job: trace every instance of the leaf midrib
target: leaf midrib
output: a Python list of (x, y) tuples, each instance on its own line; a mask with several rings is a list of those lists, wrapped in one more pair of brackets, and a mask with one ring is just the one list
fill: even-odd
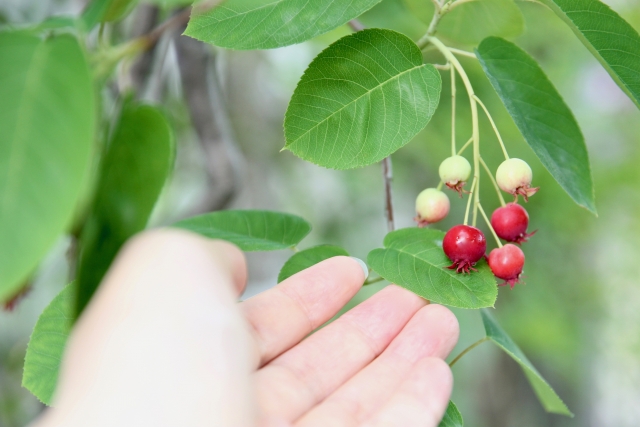
[[(296, 144), (300, 140), (304, 137), (322, 124), (328, 121), (332, 117), (340, 112), (349, 106), (355, 103), (365, 96), (378, 89), (382, 87), (401, 76), (414, 70), (425, 66), (425, 64), (420, 64), (404, 71), (386, 80), (380, 84), (369, 90), (365, 92), (356, 98), (344, 105), (339, 109), (335, 111), (313, 126), (306, 131), (294, 140), (286, 144), (285, 147)], [(354, 83), (351, 80), (350, 83)]]

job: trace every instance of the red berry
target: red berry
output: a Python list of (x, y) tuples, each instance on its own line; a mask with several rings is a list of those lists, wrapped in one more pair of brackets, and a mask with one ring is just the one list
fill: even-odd
[(451, 228), (446, 234), (443, 241), (443, 249), (448, 258), (454, 263), (448, 269), (455, 269), (458, 273), (463, 272), (467, 273), (471, 270), (478, 271), (472, 267), (485, 255), (486, 249), (486, 240), (484, 234), (478, 229), (474, 227), (465, 225), (458, 225)]
[(499, 208), (494, 211), (491, 217), (491, 224), (498, 236), (502, 239), (519, 244), (527, 241), (529, 237), (533, 235), (536, 231), (530, 233), (526, 233), (529, 220), (529, 216), (527, 212), (522, 206), (515, 203), (510, 203), (505, 206)]
[(499, 278), (506, 281), (498, 286), (508, 285), (513, 289), (516, 283), (519, 283), (520, 276), (522, 272), (525, 260), (524, 252), (519, 247), (512, 244), (507, 244), (502, 247), (494, 249), (490, 253), (488, 261), (490, 267), (494, 275)]

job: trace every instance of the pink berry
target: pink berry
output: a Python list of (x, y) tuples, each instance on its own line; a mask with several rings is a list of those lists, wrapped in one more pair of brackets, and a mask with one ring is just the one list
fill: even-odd
[(449, 230), (446, 234), (443, 241), (443, 249), (448, 258), (454, 263), (448, 269), (455, 269), (458, 273), (463, 272), (467, 273), (471, 270), (477, 271), (473, 266), (485, 255), (486, 249), (486, 240), (484, 234), (478, 229), (474, 227), (465, 225), (456, 225)]
[(489, 256), (488, 263), (494, 275), (499, 278), (506, 281), (498, 285), (500, 286), (508, 285), (513, 289), (514, 285), (521, 282), (519, 281), (524, 266), (525, 258), (523, 251), (519, 247), (512, 244), (507, 244), (502, 247), (493, 249)]
[(429, 188), (422, 191), (418, 196), (416, 200), (416, 209), (417, 215), (414, 219), (420, 228), (439, 221), (443, 219), (448, 215), (450, 208), (450, 203), (448, 198), (445, 193), (434, 188)]
[(502, 190), (515, 196), (517, 202), (518, 195), (522, 195), (526, 201), (539, 190), (539, 187), (531, 188), (532, 176), (532, 171), (529, 165), (523, 160), (515, 158), (511, 158), (501, 163), (496, 172), (496, 181), (498, 185)]
[(529, 233), (526, 232), (529, 220), (529, 216), (527, 212), (522, 206), (515, 203), (510, 203), (505, 206), (499, 208), (494, 211), (491, 217), (491, 224), (498, 236), (502, 239), (519, 244), (527, 241), (529, 237), (533, 235), (536, 231)]

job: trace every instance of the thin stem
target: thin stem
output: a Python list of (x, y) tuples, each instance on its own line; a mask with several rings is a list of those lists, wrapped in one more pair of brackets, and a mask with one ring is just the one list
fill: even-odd
[(375, 277), (377, 278), (369, 279), (365, 280), (365, 281), (363, 284), (363, 286), (365, 286), (380, 282), (384, 280), (386, 280), (382, 277)]
[(467, 353), (476, 347), (484, 342), (489, 340), (489, 337), (485, 336), (485, 337), (477, 341), (469, 346), (465, 349), (449, 363), (449, 366), (452, 367)]
[(473, 138), (470, 138), (460, 149), (457, 153), (457, 155), (461, 155), (466, 149), (470, 145), (472, 144), (473, 140)]
[(488, 167), (482, 157), (481, 156), (480, 161), (480, 162), (490, 179), (495, 189), (501, 204), (501, 206), (505, 206), (505, 204), (506, 204), (501, 192), (493, 175)]
[(450, 72), (451, 78), (452, 115), (451, 120), (452, 125), (451, 138), (451, 142), (452, 156), (456, 156), (456, 144), (455, 139), (456, 135), (455, 130), (456, 106), (456, 78), (455, 67), (451, 66)]
[(470, 58), (477, 59), (477, 57), (475, 54), (475, 53), (463, 50), (450, 47), (449, 46), (449, 50), (455, 54), (462, 56), (468, 57)]
[(392, 199), (392, 178), (393, 180), (391, 158), (388, 156), (382, 160), (383, 177), (384, 181), (385, 197), (385, 213), (387, 222), (387, 226), (388, 232), (394, 231), (395, 227), (394, 222), (394, 215)]
[(469, 197), (466, 208), (464, 220), (463, 224), (466, 225), (468, 224), (468, 220), (471, 202), (473, 198), (473, 195), (475, 190), (476, 182), (477, 182), (475, 176), (470, 190), (470, 192)]
[(444, 184), (443, 180), (442, 182), (441, 180), (436, 188), (439, 192), (441, 190)]
[(465, 86), (466, 90), (468, 94), (471, 108), (472, 122), (473, 153), (474, 167), (474, 180), (478, 190), (475, 193), (475, 203), (473, 213), (473, 224), (476, 225), (477, 213), (477, 206), (480, 202), (480, 190), (479, 159), (480, 155), (479, 148), (479, 133), (477, 105), (473, 88), (467, 75), (457, 58), (453, 54), (449, 48), (443, 44), (440, 40), (435, 37), (431, 36), (427, 33), (423, 38), (428, 42), (434, 45), (456, 69)]
[(488, 118), (498, 139), (504, 155), (508, 161), (509, 157), (505, 146), (500, 134), (494, 121), (491, 115), (488, 110), (484, 104), (478, 97), (474, 95), (474, 97), (477, 103), (481, 106)]
[(356, 19), (353, 19), (348, 22), (349, 27), (355, 32), (361, 31), (365, 29), (365, 27), (360, 21)]
[(498, 247), (502, 247), (503, 246), (493, 227), (492, 226), (490, 221), (481, 205), (479, 203), (478, 207), (486, 223), (493, 235), (497, 243)]
[(434, 68), (445, 71), (449, 70), (452, 68), (450, 64), (446, 63), (448, 64), (432, 64)]
[(428, 28), (426, 33), (418, 40), (417, 44), (420, 49), (423, 50), (433, 41), (430, 38), (435, 34), (436, 30), (441, 18), (448, 12), (453, 3), (449, 2), (442, 4), (436, 0), (432, 0), (435, 6), (434, 14)]

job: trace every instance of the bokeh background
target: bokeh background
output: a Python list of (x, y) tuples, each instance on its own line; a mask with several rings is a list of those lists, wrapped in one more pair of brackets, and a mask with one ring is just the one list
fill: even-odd
[[(526, 286), (500, 290), (496, 311), (497, 318), (576, 415), (573, 419), (545, 413), (516, 363), (486, 342), (456, 364), (454, 398), (469, 427), (543, 426), (634, 427), (640, 424), (640, 219), (640, 113), (568, 28), (548, 9), (531, 1), (518, 1), (526, 20), (526, 31), (514, 41), (535, 56), (572, 109), (584, 133), (589, 151), (596, 188), (598, 219), (574, 204), (546, 172), (524, 141), (474, 59), (461, 59), (478, 93), (493, 114), (512, 156), (527, 159), (534, 171), (534, 184), (542, 188), (527, 206), (536, 235), (526, 246)], [(352, 171), (332, 171), (307, 163), (281, 150), (284, 143), (282, 123), (287, 103), (304, 68), (321, 49), (350, 30), (342, 28), (307, 43), (269, 51), (234, 52), (211, 49), (211, 72), (219, 91), (218, 124), (224, 131), (233, 179), (231, 195), (224, 207), (273, 209), (301, 215), (313, 224), (313, 231), (300, 248), (322, 243), (340, 244), (353, 255), (365, 259), (369, 250), (380, 246), (386, 231), (383, 210), (382, 174), (379, 164)], [(38, 270), (33, 291), (13, 312), (0, 312), (0, 426), (23, 426), (44, 408), (20, 384), (26, 344), (39, 313), (66, 283), (68, 271), (65, 255), (69, 240), (62, 237)], [(177, 131), (179, 150), (175, 171), (154, 214), (152, 225), (165, 225), (190, 213), (212, 189), (206, 185), (207, 168), (184, 102), (175, 47), (171, 41), (165, 41), (154, 58), (156, 76), (141, 97), (162, 104)], [(443, 94), (438, 111), (425, 130), (393, 156), (394, 199), (397, 227), (412, 226), (414, 198), (421, 189), (438, 184), (437, 166), (449, 153), (450, 105), (448, 73), (443, 73)], [(55, 14), (78, 14), (83, 2), (68, 0), (0, 0), (0, 24), (33, 24)], [(361, 19), (366, 25), (391, 27), (416, 38), (424, 28), (405, 11), (400, 0), (387, 0)], [(250, 277), (246, 298), (275, 284), (278, 270), (292, 253), (283, 252), (248, 254)], [(454, 310), (461, 324), (461, 339), (453, 355), (484, 335), (478, 311)], [(494, 170), (502, 156), (488, 121), (481, 115), (482, 155)], [(640, 2), (636, 0), (603, 0), (639, 30)], [(463, 87), (459, 86), (458, 143), (463, 144), (470, 134), (470, 117)], [(452, 196), (452, 214), (437, 227), (444, 230), (463, 219), (464, 202)], [(144, 5), (114, 31), (113, 38), (124, 38), (135, 29), (135, 15), (152, 6)], [(482, 197), (487, 211), (499, 205), (486, 179)], [(362, 290), (351, 304), (365, 299), (386, 284), (378, 284)], [(444, 62), (437, 54), (427, 54), (427, 61)]]

